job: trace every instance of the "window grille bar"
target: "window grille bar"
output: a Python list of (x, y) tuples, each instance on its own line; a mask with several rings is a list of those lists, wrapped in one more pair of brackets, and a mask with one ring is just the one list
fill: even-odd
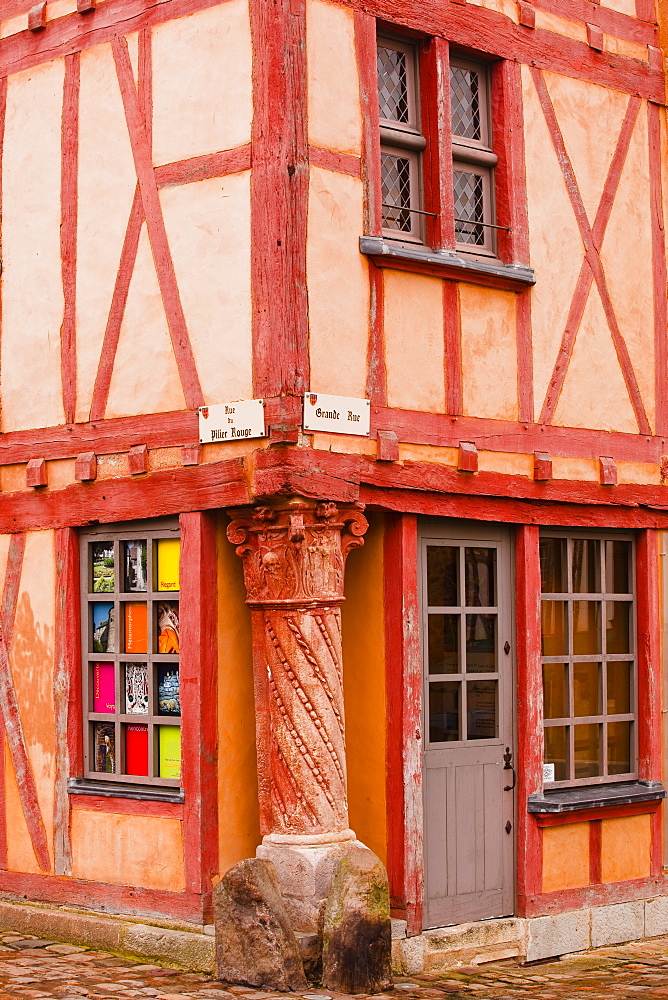
[(398, 205), (382, 203), (382, 208), (390, 209), (399, 212), (406, 212), (415, 214), (419, 214), (436, 218), (439, 214), (410, 208)]
[(473, 226), (481, 226), (487, 228), (492, 228), (497, 230), (501, 230), (509, 232), (511, 228), (475, 220), (455, 218), (454, 221), (461, 224)]

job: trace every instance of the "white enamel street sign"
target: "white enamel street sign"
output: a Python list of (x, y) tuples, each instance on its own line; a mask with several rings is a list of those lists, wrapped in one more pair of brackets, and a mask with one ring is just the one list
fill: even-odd
[(252, 399), (199, 407), (199, 422), (200, 444), (246, 439), (266, 437), (264, 399)]
[(305, 431), (316, 431), (363, 436), (368, 436), (370, 432), (370, 400), (308, 392), (304, 395), (304, 407), (303, 426)]

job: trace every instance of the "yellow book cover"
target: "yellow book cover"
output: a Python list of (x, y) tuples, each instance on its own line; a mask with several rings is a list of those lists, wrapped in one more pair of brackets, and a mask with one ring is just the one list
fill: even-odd
[(163, 778), (181, 779), (181, 731), (179, 726), (159, 726), (159, 776)]
[(180, 539), (160, 539), (157, 544), (158, 550), (157, 558), (158, 580), (157, 591), (179, 591), (179, 583)]

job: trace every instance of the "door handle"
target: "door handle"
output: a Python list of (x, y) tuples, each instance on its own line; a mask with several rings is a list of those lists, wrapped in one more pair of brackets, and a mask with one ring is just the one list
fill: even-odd
[(512, 761), (512, 753), (509, 747), (506, 747), (506, 750), (504, 754), (504, 770), (512, 770), (512, 784), (504, 786), (503, 791), (509, 791), (514, 790), (516, 783), (516, 773)]

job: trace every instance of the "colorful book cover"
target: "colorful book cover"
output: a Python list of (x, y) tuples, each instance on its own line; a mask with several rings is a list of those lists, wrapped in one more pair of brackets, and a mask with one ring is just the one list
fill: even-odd
[(104, 773), (115, 773), (115, 728), (113, 723), (103, 722), (96, 722), (94, 726), (95, 764), (94, 771)]
[(148, 665), (144, 663), (126, 663), (125, 668), (125, 690), (126, 714), (148, 714), (149, 706), (149, 690)]
[(159, 726), (159, 777), (181, 780), (181, 732), (179, 726)]
[(91, 602), (93, 625), (93, 653), (116, 652), (115, 637), (116, 632), (113, 603), (107, 602)]
[(133, 603), (125, 604), (125, 653), (143, 654), (148, 652), (147, 634), (148, 624), (146, 603)]
[(162, 654), (178, 654), (180, 650), (179, 609), (179, 602), (160, 602), (158, 606), (158, 652)]
[(157, 560), (158, 578), (158, 591), (179, 591), (179, 583), (180, 539), (160, 539), (157, 543), (158, 556)]
[(115, 680), (113, 663), (94, 663), (93, 668), (93, 711), (103, 713), (115, 713)]
[(178, 665), (165, 665), (158, 667), (158, 708), (159, 714), (181, 715), (180, 696), (180, 686)]
[(92, 592), (97, 593), (106, 593), (114, 591), (114, 547), (111, 541), (91, 543), (92, 581)]
[(148, 725), (142, 725), (130, 724), (126, 726), (125, 741), (125, 773), (138, 776), (148, 776)]
[(124, 543), (125, 557), (125, 592), (147, 592), (147, 544), (145, 540), (133, 540)]

